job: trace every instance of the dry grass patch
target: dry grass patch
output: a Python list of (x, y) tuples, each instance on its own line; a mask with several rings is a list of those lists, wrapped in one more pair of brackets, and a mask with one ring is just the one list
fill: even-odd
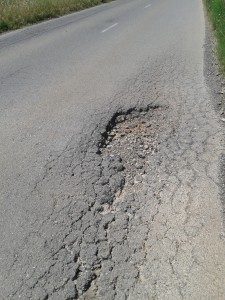
[(28, 24), (36, 23), (36, 22), (51, 18), (56, 17), (93, 6), (110, 1), (111, 0), (0, 0), (0, 33), (8, 30), (17, 29), (24, 26)]
[(225, 1), (223, 0), (205, 0), (206, 5), (210, 18), (212, 22), (213, 28), (214, 29), (217, 40), (217, 52), (220, 63), (221, 69), (224, 75), (225, 75)]

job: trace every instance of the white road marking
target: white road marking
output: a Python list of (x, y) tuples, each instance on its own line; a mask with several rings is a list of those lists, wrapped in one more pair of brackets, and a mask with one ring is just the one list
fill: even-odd
[(117, 23), (114, 24), (107, 28), (103, 30), (102, 29), (102, 33), (104, 33), (109, 30), (113, 28), (119, 24)]
[(149, 4), (144, 7), (147, 8), (151, 6), (151, 4)]

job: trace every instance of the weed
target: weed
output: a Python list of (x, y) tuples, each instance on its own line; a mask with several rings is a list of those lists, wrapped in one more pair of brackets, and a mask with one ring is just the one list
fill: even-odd
[(225, 75), (225, 1), (223, 0), (205, 0), (206, 6), (209, 13), (210, 18), (212, 22), (213, 28), (215, 32), (217, 40), (217, 50), (218, 56), (223, 74)]
[(93, 6), (110, 1), (111, 0), (0, 0), (0, 33), (8, 30), (17, 29), (29, 24), (35, 23), (43, 20), (51, 18), (56, 17)]

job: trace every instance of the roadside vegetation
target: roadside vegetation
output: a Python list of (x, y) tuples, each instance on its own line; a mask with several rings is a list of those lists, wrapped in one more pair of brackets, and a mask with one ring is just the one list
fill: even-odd
[(72, 12), (80, 10), (103, 3), (111, 1), (109, 0), (0, 0), (0, 33), (8, 30), (17, 29), (26, 25), (38, 22), (47, 19), (60, 16)]
[(205, 0), (206, 5), (210, 18), (212, 22), (213, 28), (214, 29), (217, 40), (217, 49), (218, 57), (220, 62), (221, 70), (225, 76), (225, 1), (223, 0)]

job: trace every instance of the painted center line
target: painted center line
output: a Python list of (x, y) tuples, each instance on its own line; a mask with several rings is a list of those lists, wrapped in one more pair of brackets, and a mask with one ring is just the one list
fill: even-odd
[(150, 4), (148, 5), (146, 5), (145, 8), (148, 8), (152, 5)]
[(113, 28), (119, 24), (117, 23), (114, 24), (107, 28), (103, 30), (102, 29), (102, 33), (104, 33), (109, 30)]

